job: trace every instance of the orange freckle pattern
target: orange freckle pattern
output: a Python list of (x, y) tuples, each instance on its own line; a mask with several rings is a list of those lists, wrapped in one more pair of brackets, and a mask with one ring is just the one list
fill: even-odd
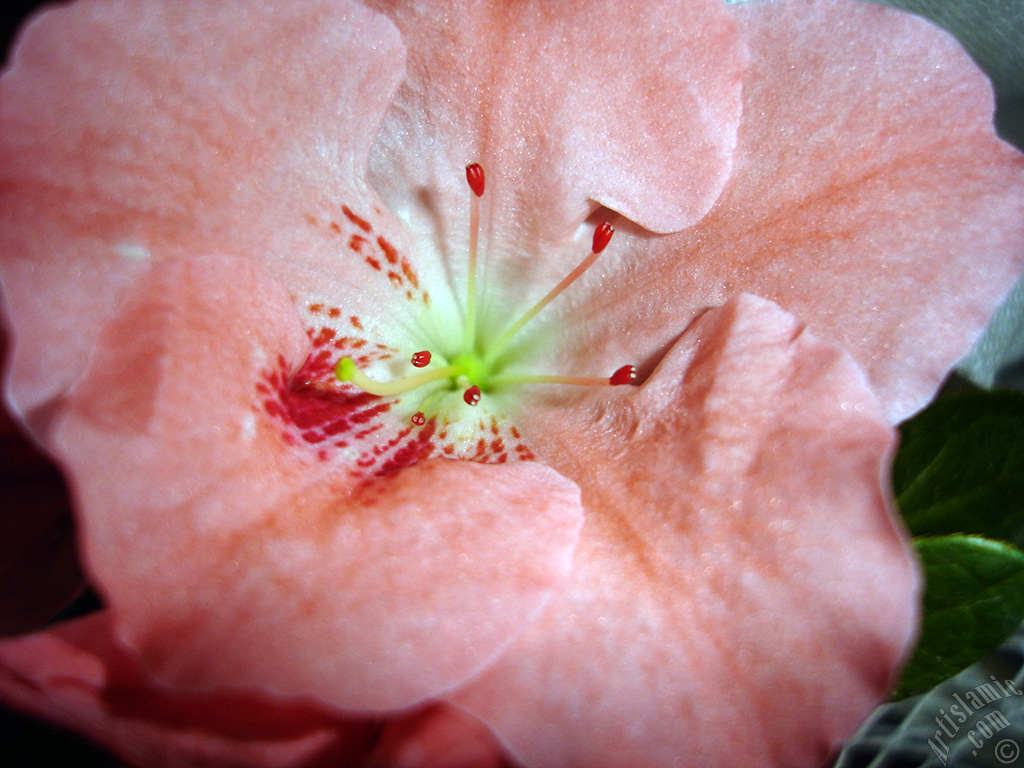
[[(331, 238), (341, 238), (344, 250), (360, 257), (365, 265), (385, 278), (393, 289), (400, 291), (407, 300), (415, 300), (429, 305), (429, 294), (421, 288), (420, 278), (412, 264), (387, 238), (375, 232), (372, 222), (360, 215), (347, 205), (341, 205), (342, 217), (306, 215), (305, 220)], [(375, 215), (380, 216), (381, 212), (375, 209)]]
[(343, 214), (350, 222), (365, 232), (369, 233), (372, 229), (370, 223), (356, 214), (346, 205), (342, 205), (341, 208)]
[(398, 263), (399, 259), (397, 250), (383, 237), (378, 237), (376, 242), (388, 263), (393, 265)]

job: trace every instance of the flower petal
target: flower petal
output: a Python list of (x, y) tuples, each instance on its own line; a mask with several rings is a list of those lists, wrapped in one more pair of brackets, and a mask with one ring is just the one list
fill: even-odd
[[(246, 686), (285, 695), (307, 694), (346, 708), (394, 708), (408, 705), (465, 680), (515, 638), (568, 570), (582, 515), (576, 485), (537, 463), (496, 466), (432, 459), (381, 477), (364, 471), (355, 448), (325, 454), (286, 431), (262, 398), (269, 369), (298, 370), (310, 348), (288, 293), (242, 258), (206, 258), (163, 263), (122, 306), (118, 318), (104, 329), (83, 378), (71, 392), (53, 439), (78, 495), (86, 562), (117, 619), (117, 630), (160, 680), (200, 689)], [(342, 425), (357, 431), (366, 423), (358, 411)]]
[(744, 296), (708, 312), (691, 327), (645, 384), (611, 404), (598, 396), (565, 414), (538, 413), (529, 435), (542, 458), (579, 483), (588, 515), (569, 581), (526, 633), (492, 669), (452, 698), (491, 726), (518, 759), (531, 766), (818, 766), (886, 691), (915, 629), (918, 576), (905, 540), (894, 524), (883, 483), (894, 438), (853, 361), (835, 348), (813, 338), (793, 318), (765, 300)]
[(253, 693), (224, 691), (208, 694), (163, 689), (144, 673), (136, 657), (112, 638), (111, 616), (101, 611), (43, 633), (0, 642), (0, 693), (5, 701), (26, 712), (45, 718), (97, 740), (131, 763), (152, 768), (214, 768), (229, 765), (272, 768), (350, 765), (367, 753), (380, 725), (371, 719), (343, 719), (308, 701), (284, 701)]
[(514, 260), (569, 238), (598, 202), (647, 227), (659, 231), (675, 231), (701, 218), (718, 196), (729, 172), (741, 102), (741, 77), (746, 57), (729, 14), (716, 0), (627, 4), (611, 2), (480, 2), (457, 7), (445, 2), (408, 4), (381, 0), (375, 4), (395, 20), (409, 49), (409, 70), (376, 143), (371, 162), (374, 184), (391, 208), (425, 236), (450, 237), (437, 227), (464, 221), (468, 193), (462, 169), (470, 162), (481, 162), (489, 179), (485, 202), (491, 214), (492, 247)]
[(509, 764), (495, 738), (481, 723), (457, 708), (442, 704), (435, 704), (422, 711), (388, 722), (382, 730), (366, 763), (366, 768), (501, 768)]
[[(0, 269), (16, 340), (10, 394), (18, 410), (27, 412), (59, 394), (80, 372), (98, 329), (154, 260), (227, 252), (256, 259), (298, 294), (343, 279), (346, 265), (362, 264), (362, 259), (346, 259), (339, 222), (347, 225), (343, 206), (359, 204), (364, 219), (376, 204), (363, 179), (369, 146), (404, 69), (404, 49), (390, 21), (346, 0), (316, 0), (293, 4), (239, 0), (205, 3), (106, 0), (71, 4), (36, 17), (24, 32), (0, 87), (0, 178), (4, 215), (0, 223), (3, 254)], [(360, 276), (370, 300), (380, 298), (371, 282)], [(31, 425), (42, 433), (42, 413)]]
[(616, 253), (637, 249), (614, 277), (616, 302), (597, 295), (585, 314), (571, 319), (572, 329), (586, 328), (587, 340), (578, 345), (593, 359), (623, 360), (638, 340), (607, 332), (607, 328), (643, 328), (649, 340), (644, 349), (652, 366), (690, 317), (742, 290), (769, 298), (808, 322), (814, 331), (848, 349), (865, 369), (893, 423), (924, 405), (956, 360), (966, 352), (1024, 266), (1024, 157), (993, 136), (991, 86), (953, 39), (921, 19), (877, 5), (846, 0), (781, 0), (732, 6), (751, 48), (751, 67), (744, 86), (744, 115), (733, 176), (713, 212), (688, 232), (652, 241), (620, 232), (604, 260), (612, 265)]

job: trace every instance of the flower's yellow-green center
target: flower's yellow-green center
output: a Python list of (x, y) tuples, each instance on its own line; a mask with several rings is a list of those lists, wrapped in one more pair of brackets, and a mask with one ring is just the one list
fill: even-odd
[(460, 376), (464, 376), (471, 386), (477, 386), (484, 391), (490, 390), (489, 380), (494, 372), (493, 366), (478, 354), (474, 352), (465, 352), (457, 355), (452, 359), (451, 364), (459, 372), (452, 378), (456, 379)]
[(623, 366), (607, 378), (542, 375), (518, 375), (502, 374), (501, 356), (521, 329), (591, 266), (608, 244), (615, 230), (604, 221), (595, 228), (591, 253), (539, 302), (514, 322), (484, 349), (478, 351), (476, 328), (476, 269), (479, 222), (479, 200), (484, 192), (484, 171), (477, 163), (466, 168), (467, 181), (471, 189), (470, 210), (469, 267), (463, 349), (446, 360), (434, 361), (431, 352), (424, 350), (413, 353), (411, 360), (412, 366), (425, 369), (420, 373), (388, 382), (380, 382), (365, 375), (349, 356), (338, 361), (335, 371), (338, 380), (351, 383), (369, 393), (380, 396), (396, 396), (409, 391), (448, 380), (448, 386), (434, 386), (425, 398), (422, 407), (412, 418), (414, 423), (423, 424), (425, 420), (424, 410), (428, 410), (437, 395), (461, 389), (464, 403), (476, 407), (484, 394), (504, 385), (534, 383), (592, 386), (620, 385), (634, 383), (637, 370), (631, 365)]

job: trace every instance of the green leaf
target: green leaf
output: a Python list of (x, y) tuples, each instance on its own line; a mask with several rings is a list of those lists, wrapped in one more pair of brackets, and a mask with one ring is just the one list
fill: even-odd
[(941, 535), (966, 532), (1010, 542), (1024, 550), (1024, 393), (975, 391), (953, 395), (940, 400), (901, 426), (902, 444), (893, 467), (893, 481), (898, 505), (913, 535)]
[(933, 687), (995, 649), (1016, 628), (1024, 614), (1024, 552), (1011, 545), (975, 536), (944, 536), (914, 540), (926, 577), (921, 638), (897, 688), (895, 698), (902, 698)]

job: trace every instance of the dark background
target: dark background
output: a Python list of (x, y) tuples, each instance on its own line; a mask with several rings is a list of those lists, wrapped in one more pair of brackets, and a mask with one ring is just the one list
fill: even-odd
[[(90, 742), (70, 733), (12, 711), (0, 704), (0, 768), (49, 768), (57, 766), (64, 768), (113, 768), (123, 764)], [(30, 13), (45, 4), (28, 0), (0, 0), (0, 32), (4, 54), (3, 64), (6, 69), (12, 40), (23, 21)], [(78, 608), (83, 608), (91, 602), (88, 597)]]

